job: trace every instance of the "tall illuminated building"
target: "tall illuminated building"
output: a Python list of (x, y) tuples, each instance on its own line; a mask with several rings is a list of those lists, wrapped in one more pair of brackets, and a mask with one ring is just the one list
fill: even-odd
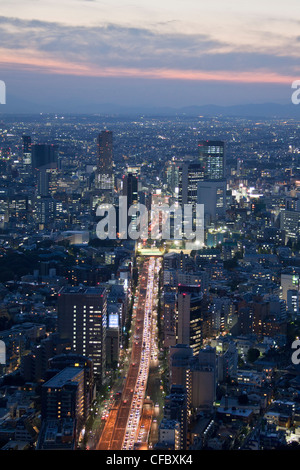
[(179, 203), (183, 205), (186, 204), (193, 204), (197, 203), (197, 191), (198, 183), (204, 180), (204, 170), (202, 165), (200, 162), (192, 160), (187, 160), (181, 164), (179, 171)]
[(89, 357), (93, 362), (93, 370), (96, 378), (102, 380), (104, 377), (106, 365), (106, 334), (107, 312), (107, 293), (105, 287), (72, 287), (66, 286), (59, 291), (58, 300), (58, 332), (61, 339), (69, 340), (72, 352)]
[(204, 204), (204, 209), (205, 229), (217, 220), (224, 219), (226, 212), (226, 191), (227, 187), (226, 178), (226, 167), (225, 144), (223, 141), (205, 140), (207, 141), (199, 141), (198, 145), (199, 153), (199, 163), (203, 168), (204, 176), (203, 180), (198, 183), (197, 194), (197, 204)]
[(207, 318), (207, 303), (203, 298), (200, 286), (178, 286), (177, 307), (177, 344), (186, 344), (191, 347), (193, 351), (193, 355), (197, 354), (201, 348), (203, 343), (203, 339), (205, 335), (205, 331)]
[[(138, 177), (131, 173), (129, 173), (123, 176), (123, 196), (127, 196), (127, 213), (128, 215), (128, 211), (131, 206), (135, 206), (139, 202), (138, 183)], [(131, 222), (132, 226), (132, 230), (136, 228), (136, 215), (132, 216), (127, 216), (127, 225), (128, 227)]]
[(50, 421), (59, 422), (66, 419), (72, 420), (75, 424), (77, 433), (78, 435), (82, 428), (87, 417), (87, 414), (85, 408), (85, 372), (83, 367), (66, 367), (42, 385), (41, 412), (42, 420), (43, 424)]
[(226, 178), (225, 168), (226, 170), (225, 149), (225, 143), (222, 141), (217, 141), (208, 140), (204, 141), (199, 141), (198, 145), (199, 153), (199, 161), (203, 168), (204, 172), (204, 180), (220, 180)]
[(96, 183), (96, 187), (101, 190), (105, 190), (112, 191), (114, 187), (113, 168), (113, 135), (112, 131), (105, 131), (100, 132), (97, 138), (97, 166)]

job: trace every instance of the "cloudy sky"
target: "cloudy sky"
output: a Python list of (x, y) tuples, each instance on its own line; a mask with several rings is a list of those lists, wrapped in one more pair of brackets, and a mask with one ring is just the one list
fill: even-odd
[(49, 106), (70, 110), (75, 103), (80, 109), (88, 111), (91, 104), (109, 103), (125, 106), (171, 106), (175, 107), (206, 104), (219, 104), (223, 105), (271, 102), (289, 103), (291, 94), (291, 83), (300, 77), (300, 9), (299, 0), (287, 0), (283, 2), (267, 0), (95, 0), (0, 0), (0, 79), (5, 80), (8, 98), (38, 105), (42, 108)]

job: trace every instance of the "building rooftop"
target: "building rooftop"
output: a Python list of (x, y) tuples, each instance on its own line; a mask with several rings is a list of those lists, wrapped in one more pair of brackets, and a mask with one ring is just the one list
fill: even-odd
[(69, 294), (76, 295), (74, 294), (83, 295), (81, 294), (90, 295), (102, 295), (105, 291), (106, 290), (104, 286), (91, 287), (79, 286), (65, 286), (60, 290), (59, 294)]
[(79, 367), (67, 367), (61, 371), (44, 384), (43, 383), (43, 387), (50, 388), (57, 388), (62, 386), (67, 382), (71, 381), (77, 376), (79, 372), (83, 370), (83, 368)]

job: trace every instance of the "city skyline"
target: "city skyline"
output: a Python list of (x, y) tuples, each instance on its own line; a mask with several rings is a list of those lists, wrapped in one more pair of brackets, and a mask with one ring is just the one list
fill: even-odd
[[(167, 457), (164, 452), (185, 450), (185, 459), (196, 465), (200, 450), (274, 450), (299, 448), (300, 405), (298, 399), (299, 385), (296, 372), (300, 326), (300, 255), (299, 125), (297, 120), (176, 116), (178, 117), (55, 116), (3, 116), (1, 132), (0, 251), (0, 339), (5, 347), (1, 365), (0, 392), (4, 413), (0, 426), (0, 449), (100, 450), (100, 460), (113, 452), (146, 450), (144, 462)], [(126, 205), (120, 205), (121, 196), (152, 211), (145, 237), (123, 237), (120, 223), (117, 237), (98, 238), (99, 210), (116, 206), (116, 214), (126, 220)], [(153, 232), (182, 226), (176, 217), (165, 218), (172, 205), (178, 208), (182, 201), (204, 205), (203, 245), (170, 236), (152, 237)], [(113, 188), (99, 187), (97, 177), (104, 175), (113, 167)], [(160, 208), (152, 220), (153, 206)]]
[(0, 24), (0, 450), (94, 450), (105, 464), (200, 465), (204, 451), (300, 450), (300, 382), (299, 378), (300, 298), (300, 120), (300, 39), (296, 0), (283, 3), (239, 0), (183, 1), (135, 0), (12, 0), (1, 5)]

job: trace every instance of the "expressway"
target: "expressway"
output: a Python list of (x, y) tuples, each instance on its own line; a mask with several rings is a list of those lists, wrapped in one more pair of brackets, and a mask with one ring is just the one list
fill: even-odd
[(129, 450), (133, 449), (138, 437), (139, 424), (142, 413), (151, 357), (152, 319), (153, 302), (157, 286), (155, 286), (155, 275), (158, 271), (160, 262), (158, 258), (150, 257), (144, 261), (139, 278), (139, 283), (133, 309), (133, 318), (134, 322), (132, 334), (132, 346), (130, 363), (124, 386), (121, 395), (117, 397), (110, 411), (97, 447), (98, 450)]

